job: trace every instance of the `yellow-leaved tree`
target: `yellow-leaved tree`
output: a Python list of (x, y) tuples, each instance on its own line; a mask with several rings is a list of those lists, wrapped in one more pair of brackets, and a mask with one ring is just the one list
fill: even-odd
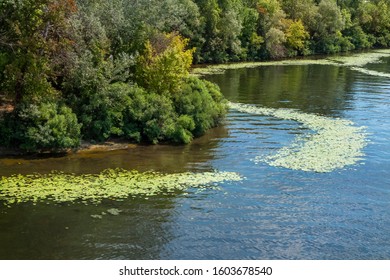
[(286, 20), (287, 29), (285, 33), (286, 37), (286, 42), (289, 49), (295, 50), (301, 53), (304, 53), (304, 51), (307, 46), (309, 35), (300, 19), (295, 21), (291, 20), (287, 19), (289, 20)]
[(189, 76), (189, 72), (192, 62), (194, 49), (186, 49), (188, 43), (188, 39), (185, 39), (174, 33), (170, 33), (168, 34), (161, 34), (155, 35), (152, 39), (147, 41), (143, 53), (137, 58), (136, 73), (136, 83), (148, 91), (160, 94), (173, 94), (180, 89), (185, 79)]

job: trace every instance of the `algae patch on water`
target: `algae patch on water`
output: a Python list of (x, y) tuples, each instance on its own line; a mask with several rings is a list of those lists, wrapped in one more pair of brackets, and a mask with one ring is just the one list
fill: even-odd
[(214, 65), (210, 65), (206, 67), (200, 67), (192, 69), (192, 74), (198, 76), (210, 75), (217, 74), (223, 74), (227, 70), (253, 68), (268, 66), (288, 66), (311, 65), (328, 65), (350, 67), (355, 67), (353, 70), (359, 70), (356, 67), (361, 67), (367, 64), (376, 62), (380, 60), (381, 58), (390, 56), (390, 49), (384, 49), (371, 52), (340, 56), (333, 56), (325, 58), (319, 59), (291, 59), (276, 61), (245, 62), (225, 64)]
[(352, 67), (351, 69), (362, 73), (368, 75), (380, 77), (383, 77), (390, 78), (390, 73), (386, 73), (373, 70), (371, 70), (359, 67)]
[(350, 121), (342, 119), (334, 119), (322, 116), (300, 112), (292, 109), (274, 109), (235, 103), (229, 103), (230, 108), (245, 113), (272, 116), (281, 119), (297, 121), (307, 128), (308, 128), (316, 133), (297, 137), (291, 145), (280, 149), (275, 154), (259, 156), (254, 159), (255, 162), (264, 162), (272, 166), (283, 167), (296, 170), (323, 172), (330, 172), (358, 162), (364, 156), (363, 149), (367, 145), (366, 134), (363, 127), (357, 127)]
[(8, 177), (2, 177), (0, 181), (0, 200), (3, 200), (7, 205), (15, 203), (30, 202), (52, 201), (56, 203), (82, 201), (88, 203), (98, 203), (105, 199), (121, 199), (133, 196), (149, 196), (159, 194), (166, 194), (187, 189), (189, 187), (199, 187), (206, 186), (227, 181), (237, 181), (242, 180), (241, 176), (233, 172), (212, 172), (194, 173), (188, 172), (184, 173), (166, 174), (155, 172), (147, 172), (129, 171), (121, 169), (108, 169), (98, 174), (85, 174), (79, 175), (56, 172), (48, 174), (16, 175)]

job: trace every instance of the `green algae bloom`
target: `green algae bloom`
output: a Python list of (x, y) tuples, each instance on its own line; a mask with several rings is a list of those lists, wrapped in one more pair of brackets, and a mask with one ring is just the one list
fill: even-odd
[(366, 69), (359, 67), (352, 67), (351, 69), (355, 71), (357, 71), (367, 75), (382, 77), (390, 78), (390, 73), (386, 73), (373, 70)]
[(225, 64), (211, 65), (205, 67), (201, 67), (192, 69), (192, 75), (199, 76), (218, 74), (223, 74), (227, 70), (241, 69), (254, 68), (266, 66), (276, 66), (299, 65), (309, 65), (313, 64), (326, 65), (338, 65), (339, 63), (330, 60), (324, 59), (299, 59), (295, 60), (270, 61), (260, 62), (245, 62)]
[(277, 61), (249, 62), (237, 63), (214, 65), (212, 65), (205, 67), (194, 68), (191, 73), (196, 76), (200, 76), (216, 74), (221, 74), (228, 70), (236, 69), (253, 68), (267, 66), (286, 66), (309, 65), (328, 65), (350, 67), (355, 67), (352, 69), (358, 70), (354, 68), (359, 68), (367, 64), (376, 62), (380, 60), (381, 58), (390, 56), (390, 50), (387, 49), (383, 50), (379, 50), (372, 52), (355, 54), (351, 55), (343, 56), (334, 56), (326, 58), (320, 59), (293, 59)]
[(304, 113), (290, 109), (274, 109), (235, 103), (229, 103), (230, 108), (242, 112), (252, 114), (271, 116), (281, 119), (297, 121), (307, 128), (315, 132), (315, 134), (310, 134), (296, 138), (290, 146), (282, 148), (272, 155), (263, 156), (259, 156), (254, 159), (255, 163), (264, 162), (272, 166), (283, 167), (296, 170), (323, 172), (330, 172), (344, 167), (348, 165), (356, 164), (364, 156), (363, 149), (367, 145), (366, 134), (363, 127), (355, 127), (351, 121), (340, 119), (334, 119), (312, 114)]
[[(314, 134), (308, 134), (303, 136), (297, 137), (290, 146), (284, 147), (274, 154), (259, 156), (254, 159), (255, 163), (265, 162), (272, 166), (283, 167), (296, 170), (323, 172), (329, 172), (355, 164), (363, 158), (364, 154), (363, 149), (367, 145), (366, 134), (363, 127), (356, 127), (351, 121), (340, 119), (335, 119), (304, 113), (289, 109), (274, 109), (234, 103), (230, 103), (230, 108), (236, 110), (247, 113), (271, 116), (282, 119), (297, 121), (314, 132)], [(354, 71), (358, 71), (364, 74), (369, 75), (389, 78), (390, 74), (367, 69), (363, 68), (366, 64), (378, 62), (382, 58), (390, 56), (390, 49), (385, 49), (366, 53), (362, 53), (342, 56), (334, 56), (322, 59), (298, 59), (277, 61), (261, 62), (237, 63), (218, 65), (213, 65), (203, 68), (195, 68), (192, 73), (198, 76), (224, 73), (225, 70), (268, 66), (301, 65), (330, 65), (340, 67), (347, 67)]]
[[(242, 180), (241, 176), (233, 172), (217, 172), (164, 174), (155, 172), (147, 172), (143, 173), (136, 171), (129, 171), (121, 169), (108, 169), (98, 174), (86, 174), (78, 175), (55, 172), (44, 175), (39, 174), (27, 175), (16, 175), (8, 177), (2, 177), (0, 181), (0, 200), (2, 200), (8, 205), (15, 203), (52, 201), (56, 203), (81, 201), (87, 203), (99, 203), (104, 199), (122, 199), (134, 196), (150, 196), (160, 194), (166, 194), (184, 190), (190, 187), (200, 187), (222, 182), (227, 181), (237, 181)], [(118, 214), (113, 212), (109, 214)]]
[(378, 51), (363, 53), (356, 54), (345, 56), (340, 56), (328, 58), (328, 60), (330, 60), (335, 62), (342, 66), (352, 66), (361, 67), (366, 65), (370, 63), (374, 63), (380, 61), (381, 58), (390, 56), (390, 50), (378, 50)]

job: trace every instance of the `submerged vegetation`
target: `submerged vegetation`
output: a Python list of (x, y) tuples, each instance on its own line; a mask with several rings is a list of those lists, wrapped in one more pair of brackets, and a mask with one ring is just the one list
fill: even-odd
[(308, 128), (316, 133), (301, 136), (297, 138), (290, 146), (281, 148), (276, 154), (259, 156), (254, 159), (255, 162), (265, 162), (272, 166), (277, 166), (297, 170), (321, 172), (330, 172), (358, 162), (364, 154), (362, 150), (367, 145), (366, 134), (363, 127), (355, 127), (352, 122), (341, 119), (336, 119), (299, 112), (291, 109), (277, 109), (265, 108), (242, 104), (234, 103), (230, 103), (230, 107), (235, 110), (246, 113), (270, 116), (281, 119), (297, 121), (307, 128)]
[(3, 200), (6, 205), (25, 202), (50, 202), (59, 203), (70, 202), (99, 203), (104, 199), (118, 200), (134, 196), (149, 196), (159, 194), (167, 194), (185, 190), (190, 187), (204, 187), (216, 184), (225, 181), (239, 181), (243, 178), (235, 172), (218, 172), (188, 173), (165, 174), (154, 172), (149, 172), (141, 173), (137, 171), (129, 171), (121, 169), (108, 169), (98, 174), (88, 174), (78, 175), (55, 172), (43, 175), (39, 174), (27, 175), (16, 175), (9, 177), (4, 177), (0, 179), (0, 200)]

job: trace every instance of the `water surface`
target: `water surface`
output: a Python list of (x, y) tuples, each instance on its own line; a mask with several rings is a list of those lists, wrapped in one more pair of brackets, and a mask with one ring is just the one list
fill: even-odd
[[(191, 189), (172, 195), (161, 195), (148, 198), (134, 198), (122, 201), (105, 201), (98, 205), (70, 204), (18, 204), (11, 207), (0, 206), (0, 259), (390, 259), (390, 78), (362, 73), (349, 67), (329, 65), (281, 65), (245, 69), (227, 70), (224, 74), (205, 77), (218, 84), (229, 101), (273, 108), (292, 108), (303, 112), (334, 118), (343, 118), (353, 121), (356, 126), (365, 126), (369, 143), (363, 151), (366, 155), (362, 161), (328, 173), (309, 172), (269, 166), (265, 163), (256, 163), (252, 160), (260, 155), (272, 153), (289, 144), (298, 136), (308, 132), (297, 122), (266, 116), (254, 115), (231, 110), (223, 126), (214, 130), (187, 146), (143, 146), (126, 150), (70, 156), (63, 158), (18, 159), (0, 159), (0, 175), (8, 176), (13, 174), (46, 173), (54, 169), (72, 173), (96, 173), (106, 168), (118, 167), (142, 171), (153, 170), (168, 173), (190, 171), (198, 172), (215, 170), (239, 172), (246, 180), (220, 184), (220, 189)], [(363, 66), (369, 70), (390, 73), (390, 58), (384, 58), (379, 62)], [(91, 218), (111, 208), (123, 210), (118, 216), (106, 215), (101, 219)]]

